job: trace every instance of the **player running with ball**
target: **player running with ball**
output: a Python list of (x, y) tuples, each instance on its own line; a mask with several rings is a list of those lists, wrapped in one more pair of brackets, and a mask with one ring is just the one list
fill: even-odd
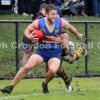
[[(58, 70), (60, 66), (61, 61), (62, 49), (60, 46), (62, 43), (67, 49), (68, 43), (69, 40), (66, 40), (66, 34), (62, 34), (62, 32), (61, 32), (63, 28), (65, 28), (67, 29), (76, 36), (76, 38), (80, 40), (82, 39), (82, 35), (71, 25), (65, 20), (61, 18), (57, 18), (57, 12), (55, 6), (51, 5), (48, 5), (47, 9), (46, 10), (46, 17), (42, 18), (43, 19), (32, 21), (34, 22), (30, 24), (26, 29), (24, 33), (27, 38), (31, 40), (38, 41), (39, 39), (32, 35), (31, 32), (36, 29), (39, 29), (44, 31), (45, 36), (46, 36), (52, 39), (52, 41), (48, 41), (48, 39), (44, 41), (43, 42), (44, 48), (40, 48), (35, 52), (37, 53), (32, 54), (32, 55), (29, 59), (27, 63), (20, 69), (14, 78), (11, 84), (11, 85), (5, 87), (1, 89), (0, 89), (4, 94), (4, 92), (8, 93), (12, 93), (11, 92), (17, 83), (20, 82), (20, 81), (30, 70), (43, 62), (47, 62), (48, 64), (48, 70), (46, 78), (47, 79), (43, 82), (47, 85), (50, 80), (54, 77)], [(49, 44), (50, 45), (49, 48), (47, 48), (45, 47)]]

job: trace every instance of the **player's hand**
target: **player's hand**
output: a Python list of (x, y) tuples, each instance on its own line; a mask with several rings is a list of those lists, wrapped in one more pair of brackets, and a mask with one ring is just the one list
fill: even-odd
[(39, 38), (37, 38), (37, 35), (30, 34), (29, 37), (30, 39), (36, 42), (40, 41), (39, 40)]
[(57, 37), (51, 36), (53, 37), (51, 37), (55, 44), (56, 43), (61, 43), (62, 40), (61, 40), (60, 36), (57, 35)]
[(78, 40), (82, 40), (83, 36), (83, 34), (79, 34), (77, 38)]

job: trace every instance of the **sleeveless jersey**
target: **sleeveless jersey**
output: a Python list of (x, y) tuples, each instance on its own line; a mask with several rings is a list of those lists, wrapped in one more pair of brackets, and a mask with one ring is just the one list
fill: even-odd
[(54, 43), (52, 41), (51, 36), (55, 36), (55, 38), (58, 34), (59, 36), (64, 33), (60, 32), (62, 31), (62, 26), (61, 19), (60, 18), (56, 18), (54, 25), (54, 29), (53, 32), (50, 33), (46, 25), (45, 18), (46, 17), (39, 19), (39, 29), (43, 31), (44, 33), (44, 39), (42, 45), (41, 43), (39, 47), (40, 51), (42, 49), (48, 50), (49, 51), (50, 49), (50, 52), (55, 53), (61, 53), (62, 51), (61, 46), (60, 48), (60, 44)]

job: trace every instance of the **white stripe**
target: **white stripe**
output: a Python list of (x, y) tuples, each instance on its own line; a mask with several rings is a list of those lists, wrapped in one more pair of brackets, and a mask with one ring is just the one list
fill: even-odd
[[(37, 93), (25, 94), (12, 95), (11, 95), (4, 97), (0, 97), (0, 100), (10, 100), (11, 99), (24, 97), (33, 96), (44, 95), (44, 94), (39, 92)], [(80, 91), (93, 90), (100, 90), (100, 88), (86, 88), (88, 89), (82, 88), (84, 89), (80, 89)], [(62, 92), (51, 92), (48, 94), (58, 94), (69, 93), (64, 91)], [(78, 90), (73, 90), (76, 91)]]
[(89, 89), (82, 88), (84, 89), (79, 89), (83, 91), (88, 90), (100, 90), (100, 88), (87, 88)]
[[(1, 97), (0, 100), (9, 100), (15, 98), (25, 97), (32, 96), (45, 95), (42, 93), (32, 93), (30, 94), (24, 94), (14, 95), (10, 95), (6, 97)], [(60, 94), (65, 93), (67, 92), (51, 92), (48, 94)]]

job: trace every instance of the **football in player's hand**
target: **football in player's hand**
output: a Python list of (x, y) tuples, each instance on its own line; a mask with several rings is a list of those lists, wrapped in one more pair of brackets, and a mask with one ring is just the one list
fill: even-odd
[(39, 30), (37, 29), (33, 31), (32, 34), (37, 36), (35, 37), (38, 38), (41, 40), (43, 39), (44, 34), (42, 30)]

